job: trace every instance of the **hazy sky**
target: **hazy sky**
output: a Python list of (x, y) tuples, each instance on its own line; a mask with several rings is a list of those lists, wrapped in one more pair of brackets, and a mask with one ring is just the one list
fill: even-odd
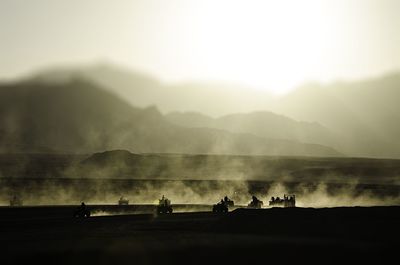
[(366, 77), (400, 69), (400, 0), (339, 0), (291, 1), (279, 0), (273, 1), (197, 0), (120, 0), (116, 1), (94, 0), (0, 0), (0, 78), (13, 77), (41, 67), (62, 63), (76, 64), (107, 60), (152, 74), (166, 81), (199, 80), (214, 80), (236, 82), (253, 86), (259, 89), (270, 89), (276, 92), (283, 92), (307, 80), (328, 81), (334, 79), (352, 79)]

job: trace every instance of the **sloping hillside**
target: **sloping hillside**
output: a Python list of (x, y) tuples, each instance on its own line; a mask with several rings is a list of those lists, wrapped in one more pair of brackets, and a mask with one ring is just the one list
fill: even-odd
[[(245, 112), (256, 109), (263, 109), (272, 102), (273, 98), (271, 94), (236, 84), (220, 82), (204, 82), (194, 81), (172, 84), (167, 84), (162, 82), (155, 77), (136, 71), (134, 71), (115, 65), (103, 63), (98, 64), (69, 67), (60, 66), (42, 70), (36, 73), (33, 78), (44, 81), (53, 82), (70, 80), (78, 76), (97, 84), (123, 98), (134, 106), (143, 107), (154, 105), (164, 113), (175, 111), (186, 111), (190, 110), (213, 115), (217, 115), (226, 114), (234, 112)], [(221, 104), (221, 99), (223, 99), (223, 104)]]
[(194, 128), (199, 128), (203, 127), (220, 129), (235, 133), (250, 133), (260, 137), (280, 139), (310, 143), (324, 144), (329, 146), (334, 145), (338, 136), (332, 133), (331, 131), (317, 123), (301, 122), (288, 118), (284, 116), (265, 111), (258, 111), (260, 112), (242, 113), (227, 115), (217, 118), (213, 118), (199, 113), (189, 112), (173, 112), (166, 115), (166, 118), (171, 122), (183, 126)]
[(81, 153), (86, 153), (114, 149), (125, 149), (135, 152), (182, 153), (253, 154), (329, 156), (341, 155), (331, 148), (325, 146), (280, 140), (263, 138), (248, 134), (235, 134), (220, 130), (204, 128), (185, 128), (169, 123), (155, 107), (143, 108), (133, 107), (113, 94), (92, 83), (77, 78), (63, 82), (44, 82), (37, 80), (26, 80), (20, 83), (4, 84), (0, 86), (0, 148), (1, 152), (40, 152), (47, 151)]
[(366, 80), (350, 82), (338, 82), (323, 86), (318, 84), (309, 84), (302, 87), (287, 96), (278, 102), (273, 109), (274, 111), (300, 120), (315, 121), (320, 123), (332, 130), (344, 136), (340, 139), (342, 142), (342, 151), (348, 154), (363, 156), (384, 157), (400, 157), (400, 144), (398, 140), (398, 135), (400, 135), (400, 106), (397, 101), (400, 97), (400, 74), (392, 74), (378, 78)]

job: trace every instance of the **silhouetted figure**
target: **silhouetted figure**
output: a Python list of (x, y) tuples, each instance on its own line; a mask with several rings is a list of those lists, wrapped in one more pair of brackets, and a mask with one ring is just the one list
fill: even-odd
[(76, 209), (73, 215), (76, 218), (86, 218), (90, 217), (91, 213), (90, 210), (89, 210), (84, 202), (82, 202), (80, 206)]
[(234, 205), (234, 201), (228, 198), (228, 196), (225, 196), (223, 200), (224, 200), (225, 205), (228, 207), (233, 207)]
[[(212, 211), (215, 213), (224, 213), (228, 212), (228, 199), (226, 196), (225, 198), (220, 200), (220, 202), (217, 202), (219, 203), (213, 205), (213, 207)], [(226, 197), (226, 201), (225, 199)]]
[(259, 200), (257, 197), (253, 195), (252, 197), (252, 201), (248, 204), (248, 208), (262, 208), (263, 202), (264, 201)]
[(171, 204), (171, 201), (168, 199), (163, 195), (161, 199), (159, 199), (159, 205), (157, 207), (157, 213), (159, 214), (172, 213), (173, 211)]
[(128, 205), (129, 204), (129, 200), (125, 198), (122, 196), (121, 196), (118, 202), (119, 205)]

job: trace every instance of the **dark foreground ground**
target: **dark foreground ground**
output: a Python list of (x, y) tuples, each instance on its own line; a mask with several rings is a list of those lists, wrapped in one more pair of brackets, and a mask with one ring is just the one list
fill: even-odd
[(0, 264), (33, 264), (37, 262), (48, 264), (203, 264), (220, 262), (220, 264), (349, 264), (383, 264), (393, 259), (389, 264), (396, 264), (400, 249), (399, 239), (400, 233), (400, 207), (377, 207), (327, 208), (321, 209), (303, 208), (283, 209), (279, 208), (255, 210), (247, 209), (238, 209), (227, 214), (197, 213), (182, 213), (160, 216), (150, 214), (107, 216), (92, 217), (84, 220), (75, 220), (70, 217), (70, 213), (65, 209), (66, 217), (54, 213), (60, 210), (50, 207), (42, 208), (40, 216), (33, 214), (40, 208), (28, 207), (20, 210), (0, 209)]

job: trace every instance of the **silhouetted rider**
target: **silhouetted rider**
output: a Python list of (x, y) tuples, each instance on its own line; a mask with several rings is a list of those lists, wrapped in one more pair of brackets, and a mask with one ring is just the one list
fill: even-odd
[(84, 202), (82, 202), (79, 208), (80, 211), (82, 211), (86, 210), (86, 206)]

